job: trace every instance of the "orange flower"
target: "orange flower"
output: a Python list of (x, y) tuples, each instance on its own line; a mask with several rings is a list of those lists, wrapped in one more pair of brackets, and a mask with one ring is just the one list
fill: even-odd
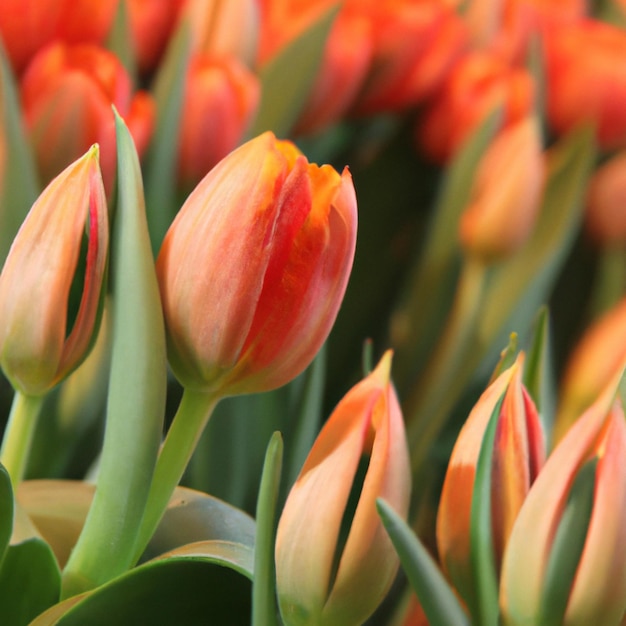
[(259, 79), (234, 57), (212, 57), (208, 55), (199, 55), (191, 62), (187, 77), (179, 137), (179, 171), (183, 186), (192, 187), (219, 161), (237, 146), (257, 110), (260, 94)]
[[(619, 624), (626, 609), (626, 448), (626, 423), (621, 403), (615, 400), (618, 378), (614, 378), (595, 403), (578, 420), (550, 456), (531, 489), (520, 511), (504, 554), (500, 595), (505, 625), (557, 623), (569, 626), (595, 624)], [(559, 589), (556, 596), (551, 593), (548, 580), (553, 552), (557, 543), (567, 546), (568, 559), (576, 556), (575, 570), (558, 580)], [(565, 520), (573, 515), (587, 526), (582, 543)], [(580, 519), (582, 508), (575, 508), (582, 498), (590, 509), (587, 519)], [(550, 621), (545, 618), (546, 608), (552, 613)]]
[[(407, 515), (410, 495), (410, 467), (402, 415), (395, 392), (390, 382), (391, 353), (387, 352), (375, 370), (348, 393), (337, 406), (322, 429), (288, 497), (278, 525), (275, 553), (278, 596), (283, 620), (287, 626), (306, 625), (362, 624), (382, 601), (397, 571), (398, 559), (376, 510), (376, 498), (384, 498), (402, 515)], [(344, 547), (339, 546), (339, 533), (359, 466), (364, 456), (369, 460), (353, 517), (348, 519), (349, 531)], [(336, 573), (332, 569), (338, 558)]]
[[(28, 395), (38, 395), (47, 391), (80, 364), (87, 354), (96, 333), (96, 323), (103, 287), (108, 247), (107, 207), (98, 162), (98, 149), (95, 145), (81, 158), (72, 164), (50, 183), (33, 206), (14, 241), (0, 276), (0, 363), (7, 377), (15, 388)], [(68, 306), (70, 288), (74, 279), (85, 228), (88, 233), (85, 276), (80, 304), (72, 329), (68, 334)]]
[(91, 0), (3, 0), (0, 4), (0, 34), (8, 55), (16, 72), (21, 72), (36, 53), (41, 49), (56, 40), (68, 43), (84, 43), (101, 44), (111, 28), (119, 0), (99, 0), (95, 3)]
[(525, 244), (532, 231), (540, 208), (545, 175), (539, 124), (533, 115), (504, 130), (496, 137), (479, 164), (469, 204), (462, 215), (460, 223), (460, 237), (462, 246), (466, 253), (488, 262), (511, 255)]
[(547, 77), (547, 115), (552, 128), (559, 133), (564, 133), (584, 123), (590, 123), (595, 126), (597, 139), (601, 147), (608, 149), (626, 146), (626, 32), (603, 22), (587, 19), (574, 24), (552, 29), (544, 37), (545, 58)]
[(586, 217), (585, 224), (588, 231), (596, 241), (603, 245), (608, 246), (615, 244), (622, 245), (626, 243), (626, 150), (623, 150), (601, 165), (595, 172), (590, 182), (587, 190)]
[(466, 55), (453, 69), (439, 92), (433, 97), (421, 121), (417, 131), (418, 141), (427, 155), (436, 162), (444, 163), (456, 152), (464, 140), (477, 128), (487, 115), (498, 107), (503, 107), (503, 127), (505, 128), (529, 116), (533, 109), (534, 88), (531, 76), (525, 69), (513, 67), (499, 59), (496, 55), (485, 52), (475, 52)]
[(351, 176), (346, 169), (341, 176), (332, 167), (310, 164), (292, 143), (276, 140), (272, 133), (265, 133), (240, 147), (215, 166), (190, 195), (166, 235), (156, 263), (167, 327), (170, 363), (183, 386), (229, 393), (253, 392), (277, 387), (292, 379), (308, 365), (328, 335), (342, 300), (353, 259), (356, 234), (356, 201)]
[(476, 598), (474, 569), (471, 558), (470, 535), (472, 504), (477, 466), (485, 434), (493, 414), (501, 401), (498, 414), (491, 469), (492, 527), (494, 545), (498, 567), (517, 515), (544, 459), (544, 439), (537, 411), (522, 382), (523, 355), (519, 355), (515, 364), (500, 375), (481, 396), (469, 416), (458, 437), (450, 459), (441, 496), (437, 520), (437, 542), (442, 565), (462, 597), (471, 607)]
[(115, 173), (115, 134), (112, 104), (116, 107), (131, 131), (140, 155), (147, 146), (154, 119), (154, 104), (147, 94), (140, 92), (133, 97), (130, 80), (120, 61), (111, 53), (95, 46), (87, 45), (70, 46), (58, 43), (45, 48), (33, 60), (21, 80), (21, 92), (24, 118), (35, 150), (42, 180), (47, 182), (94, 143), (99, 143), (101, 151), (101, 166), (107, 190), (111, 189)]

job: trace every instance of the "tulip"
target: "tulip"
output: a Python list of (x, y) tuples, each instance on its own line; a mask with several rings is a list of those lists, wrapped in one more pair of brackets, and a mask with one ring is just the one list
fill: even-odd
[[(72, 164), (48, 185), (31, 209), (15, 239), (0, 275), (0, 365), (14, 387), (26, 395), (42, 395), (74, 370), (86, 356), (96, 335), (98, 314), (103, 291), (108, 245), (107, 207), (98, 162), (98, 149), (95, 145), (81, 158)], [(72, 328), (68, 330), (68, 311), (70, 288), (75, 277), (85, 228), (88, 238), (84, 284), (79, 306)]]
[(588, 328), (570, 356), (564, 372), (560, 393), (558, 411), (554, 428), (554, 439), (560, 440), (579, 416), (590, 407), (599, 394), (619, 369), (626, 356), (626, 298), (624, 298), (610, 310), (605, 313)]
[(0, 4), (0, 34), (7, 53), (16, 72), (20, 73), (39, 50), (56, 40), (68, 43), (81, 43), (102, 44), (112, 25), (119, 0), (100, 0), (96, 2), (89, 0), (3, 0)]
[(137, 65), (142, 74), (146, 74), (155, 69), (167, 46), (168, 41), (176, 25), (180, 14), (186, 0), (125, 0), (128, 13), (128, 19), (132, 42)]
[(82, 153), (93, 143), (99, 143), (101, 151), (101, 165), (107, 191), (111, 189), (115, 173), (115, 130), (112, 103), (127, 123), (140, 154), (145, 150), (152, 128), (155, 112), (151, 98), (145, 93), (139, 92), (133, 96), (130, 79), (119, 60), (111, 53), (95, 46), (85, 45), (68, 46), (58, 42), (42, 50), (33, 60), (25, 72), (20, 85), (24, 117), (31, 140), (34, 146), (42, 180), (48, 181)]
[(584, 123), (594, 124), (599, 145), (605, 149), (626, 147), (626, 34), (622, 29), (588, 18), (574, 25), (550, 29), (545, 38), (545, 59), (547, 79), (547, 115), (549, 123), (557, 133), (564, 133)]
[(275, 388), (291, 380), (309, 364), (325, 340), (333, 324), (344, 293), (353, 259), (356, 235), (356, 200), (351, 177), (347, 169), (340, 175), (332, 167), (310, 164), (292, 143), (278, 140), (268, 132), (244, 144), (215, 166), (190, 195), (165, 236), (156, 264), (167, 330), (170, 364), (182, 384), (188, 388), (223, 393), (245, 393)]
[[(287, 626), (311, 625), (360, 624), (373, 612), (384, 597), (397, 571), (398, 559), (376, 511), (376, 498), (383, 498), (402, 515), (407, 515), (410, 492), (410, 467), (402, 415), (394, 389), (390, 382), (391, 353), (387, 352), (373, 372), (357, 385), (341, 400), (319, 434), (288, 497), (278, 525), (275, 553), (277, 585), (281, 613)], [(348, 519), (349, 531), (344, 547), (340, 548), (339, 535), (349, 498), (355, 487), (355, 475), (364, 456), (369, 460), (354, 514)]]
[(597, 242), (606, 246), (626, 244), (626, 149), (615, 155), (599, 167), (593, 175), (587, 189), (585, 223), (587, 230)]
[(462, 215), (460, 223), (460, 237), (462, 246), (466, 253), (487, 262), (510, 256), (524, 245), (532, 231), (540, 208), (545, 177), (545, 170), (539, 125), (535, 117), (531, 116), (511, 126), (498, 134), (479, 163), (469, 204)]
[(502, 373), (485, 391), (472, 410), (459, 435), (451, 455), (442, 491), (437, 520), (437, 543), (442, 566), (465, 601), (471, 606), (476, 602), (475, 574), (471, 556), (470, 533), (474, 489), (478, 462), (485, 435), (494, 411), (498, 410), (491, 470), (491, 498), (492, 532), (497, 569), (515, 520), (525, 498), (543, 463), (545, 451), (543, 432), (535, 405), (522, 384), (523, 355), (520, 355), (514, 365)]
[(212, 57), (208, 55), (199, 55), (192, 60), (187, 76), (179, 137), (179, 173), (183, 186), (193, 187), (208, 171), (237, 146), (257, 110), (260, 94), (259, 79), (234, 57)]
[(428, 157), (434, 161), (444, 163), (457, 151), (463, 142), (485, 119), (487, 115), (500, 106), (503, 110), (502, 127), (506, 128), (529, 116), (533, 109), (533, 81), (529, 73), (522, 68), (510, 66), (494, 55), (486, 52), (474, 52), (466, 55), (450, 73), (440, 90), (433, 97), (425, 112), (417, 131), (418, 142)]
[[(520, 511), (504, 555), (500, 593), (501, 606), (505, 625), (558, 623), (567, 626), (586, 626), (590, 624), (619, 625), (626, 609), (626, 441), (626, 423), (621, 402), (615, 398), (619, 378), (614, 377), (595, 403), (582, 415), (551, 454), (529, 493)], [(556, 573), (558, 579), (554, 588), (551, 583)], [(560, 543), (564, 550), (554, 554)]]

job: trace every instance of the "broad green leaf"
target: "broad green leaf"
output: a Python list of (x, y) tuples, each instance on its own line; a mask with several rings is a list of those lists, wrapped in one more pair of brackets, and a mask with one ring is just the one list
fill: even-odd
[(46, 626), (54, 624), (61, 626), (111, 626), (134, 626), (138, 624), (190, 626), (201, 624), (222, 624), (248, 626), (250, 618), (250, 597), (254, 555), (251, 547), (226, 541), (206, 541), (182, 547), (134, 569), (76, 600), (72, 598), (41, 616), (30, 626)]
[(394, 378), (400, 389), (407, 385), (412, 386), (417, 375), (432, 351), (454, 297), (454, 288), (460, 270), (461, 258), (458, 236), (458, 225), (460, 217), (468, 202), (479, 161), (489, 145), (500, 123), (501, 111), (495, 110), (463, 145), (448, 167), (435, 204), (423, 248), (417, 258), (406, 283), (404, 300), (397, 308), (394, 314), (395, 318), (410, 320), (407, 332), (395, 348), (394, 365)]
[(543, 626), (561, 626), (578, 565), (585, 543), (593, 505), (597, 459), (593, 459), (580, 469), (573, 484), (556, 532), (546, 567), (540, 610), (537, 623)]
[(450, 587), (437, 565), (419, 539), (390, 505), (380, 498), (377, 502), (378, 512), (400, 559), (401, 564), (413, 589), (417, 596), (431, 626), (469, 626), (469, 620), (460, 605), (454, 592)]
[(52, 550), (44, 541), (38, 538), (33, 538), (9, 547), (4, 557), (0, 571), (0, 623), (12, 626), (26, 626), (33, 619), (58, 601), (60, 589), (60, 571)]
[(0, 267), (3, 265), (11, 244), (30, 208), (36, 199), (40, 191), (34, 158), (23, 126), (16, 86), (5, 52), (0, 41), (0, 213)]
[(477, 465), (472, 499), (470, 529), (470, 547), (472, 567), (474, 574), (476, 597), (472, 599), (473, 622), (482, 626), (498, 626), (498, 588), (492, 528), (492, 468), (495, 436), (503, 399), (502, 398), (496, 403), (482, 442)]
[(131, 566), (137, 533), (143, 516), (162, 433), (165, 404), (166, 374), (165, 335), (160, 298), (146, 221), (139, 162), (131, 136), (120, 117), (116, 114), (118, 158), (119, 199), (112, 242), (112, 351), (105, 434), (97, 488), (85, 525), (64, 572), (64, 593), (66, 597), (103, 583), (118, 575)]
[(251, 622), (253, 626), (276, 626), (277, 622), (276, 589), (274, 564), (275, 520), (282, 465), (283, 442), (280, 433), (275, 432), (268, 445), (262, 474), (257, 506), (257, 531), (255, 545), (254, 575), (252, 597), (252, 618)]
[(182, 20), (171, 41), (158, 73), (153, 90), (157, 108), (157, 117), (155, 131), (145, 161), (146, 201), (149, 229), (153, 252), (157, 253), (164, 237), (178, 209), (177, 194), (177, 168), (179, 131), (182, 112), (185, 82), (191, 47), (190, 28), (186, 20)]
[(3, 556), (8, 546), (12, 532), (14, 509), (14, 499), (11, 481), (7, 471), (1, 464), (0, 467), (0, 563), (2, 563)]
[(314, 82), (321, 63), (327, 38), (339, 8), (337, 4), (324, 13), (321, 18), (295, 40), (291, 42), (263, 67), (259, 71), (261, 82), (261, 99), (256, 119), (247, 135), (251, 138), (271, 129), (279, 137), (286, 137), (296, 122)]

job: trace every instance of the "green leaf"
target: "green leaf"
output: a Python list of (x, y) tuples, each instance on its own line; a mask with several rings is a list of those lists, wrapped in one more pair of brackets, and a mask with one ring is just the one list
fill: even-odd
[(280, 433), (275, 432), (270, 440), (266, 454), (259, 492), (257, 508), (257, 532), (255, 546), (254, 577), (252, 595), (252, 618), (251, 622), (253, 626), (276, 626), (277, 620), (276, 592), (274, 562), (275, 524), (276, 508), (279, 490), (282, 464), (283, 443)]
[(137, 62), (129, 20), (128, 0), (120, 0), (117, 9), (113, 25), (108, 37), (107, 48), (114, 53), (122, 63), (135, 85), (137, 84)]
[(579, 471), (573, 484), (554, 539), (546, 568), (539, 614), (537, 623), (543, 626), (558, 626), (562, 624), (572, 586), (587, 536), (593, 505), (597, 459), (593, 459), (584, 465)]
[(323, 14), (321, 18), (295, 40), (291, 42), (264, 66), (260, 69), (261, 91), (261, 99), (256, 119), (248, 134), (250, 138), (269, 130), (273, 131), (278, 137), (287, 137), (297, 119), (316, 78), (322, 59), (327, 38), (339, 8), (338, 3)]
[(0, 137), (5, 146), (6, 155), (0, 168), (0, 268), (3, 264), (13, 240), (29, 210), (39, 194), (39, 186), (34, 158), (23, 125), (15, 81), (4, 50), (0, 41)]
[(556, 391), (551, 367), (550, 346), (550, 321), (548, 307), (542, 307), (537, 316), (534, 323), (531, 343), (524, 370), (524, 384), (532, 397), (539, 413), (546, 433), (551, 433), (554, 417)]
[(492, 506), (491, 493), (494, 444), (503, 398), (499, 399), (493, 411), (481, 445), (476, 471), (472, 500), (470, 526), (470, 554), (475, 584), (475, 597), (470, 599), (473, 623), (483, 626), (498, 626), (498, 588), (492, 528)]
[(66, 596), (106, 582), (131, 566), (138, 529), (143, 516), (162, 433), (165, 404), (166, 375), (165, 334), (160, 298), (148, 233), (138, 159), (131, 136), (120, 117), (116, 114), (118, 156), (119, 200), (113, 237), (112, 260), (112, 315), (113, 341), (105, 434), (97, 490), (83, 530), (64, 573), (64, 592)]
[(509, 338), (509, 342), (505, 349), (500, 354), (500, 359), (494, 370), (490, 379), (489, 384), (494, 381), (497, 377), (507, 369), (512, 366), (517, 356), (519, 350), (517, 333), (513, 332)]
[(4, 557), (0, 571), (0, 623), (12, 626), (24, 626), (41, 613), (58, 601), (60, 589), (60, 572), (54, 555), (50, 547), (42, 539), (33, 538), (9, 547)]
[(413, 589), (417, 596), (431, 626), (469, 626), (469, 620), (460, 605), (454, 592), (449, 585), (433, 559), (417, 537), (391, 506), (382, 499), (377, 499), (377, 506), (378, 512), (400, 559), (401, 564)]
[(185, 546), (136, 568), (79, 599), (71, 598), (66, 603), (52, 608), (48, 613), (41, 616), (30, 626), (45, 626), (55, 624), (59, 626), (111, 626), (134, 626), (138, 624), (190, 626), (201, 624), (222, 624), (248, 626), (250, 618), (250, 581), (253, 569), (253, 550), (248, 546), (222, 541), (207, 541)]
[(182, 111), (186, 76), (191, 47), (190, 27), (186, 20), (182, 20), (168, 47), (164, 60), (161, 64), (153, 90), (157, 108), (157, 117), (155, 131), (145, 160), (146, 200), (149, 229), (153, 250), (156, 254), (178, 208), (177, 197), (177, 170), (179, 130)]
[(0, 463), (0, 564), (10, 541), (13, 526), (14, 504), (14, 499), (11, 481), (7, 471)]

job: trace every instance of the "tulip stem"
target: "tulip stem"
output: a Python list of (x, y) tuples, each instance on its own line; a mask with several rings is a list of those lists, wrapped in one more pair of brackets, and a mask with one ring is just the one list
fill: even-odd
[(406, 406), (406, 411), (408, 426), (408, 439), (414, 476), (423, 469), (425, 460), (435, 440), (445, 425), (447, 419), (467, 381), (466, 377), (474, 371), (473, 362), (469, 368), (471, 350), (476, 350), (474, 343), (476, 324), (488, 272), (483, 264), (472, 259), (467, 259), (459, 280), (454, 303), (442, 337), (425, 370), (425, 375), (408, 399)]
[(16, 487), (23, 478), (27, 465), (34, 434), (45, 396), (30, 396), (16, 390), (13, 401), (0, 452), (0, 460), (10, 475), (13, 486)]
[(136, 562), (144, 551), (156, 529), (166, 509), (170, 499), (181, 479), (200, 438), (217, 403), (221, 397), (215, 394), (185, 389), (181, 402), (160, 451), (157, 461), (148, 496), (146, 508), (137, 537), (133, 562)]

